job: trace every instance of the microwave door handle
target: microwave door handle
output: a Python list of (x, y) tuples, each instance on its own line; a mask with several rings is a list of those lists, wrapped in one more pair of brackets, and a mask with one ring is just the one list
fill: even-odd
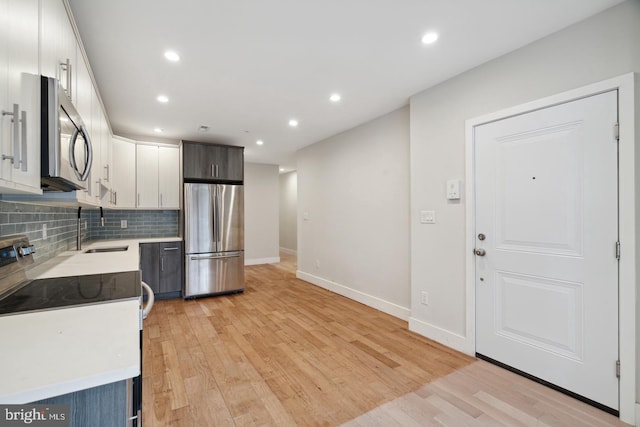
[(82, 180), (82, 176), (80, 174), (76, 163), (75, 156), (75, 146), (77, 139), (79, 131), (76, 127), (71, 136), (69, 143), (69, 159), (71, 167), (75, 174), (78, 180)]
[(81, 131), (83, 135), (86, 149), (85, 152), (85, 165), (84, 172), (81, 179), (82, 181), (86, 180), (90, 172), (92, 166), (93, 154), (93, 148), (90, 139), (89, 134), (83, 124), (81, 127)]

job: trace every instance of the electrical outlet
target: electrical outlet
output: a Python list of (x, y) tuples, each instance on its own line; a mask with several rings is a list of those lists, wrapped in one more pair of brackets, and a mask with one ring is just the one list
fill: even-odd
[(47, 239), (47, 226), (48, 225), (44, 224), (42, 226), (42, 239), (45, 240)]
[(315, 268), (318, 269), (320, 268), (320, 262), (321, 261), (317, 260), (315, 262)]
[(430, 304), (429, 303), (429, 296), (428, 292), (424, 291), (422, 291), (421, 294), (421, 304), (426, 305)]
[(121, 220), (121, 227), (122, 229), (126, 229), (128, 225), (127, 224), (127, 220)]

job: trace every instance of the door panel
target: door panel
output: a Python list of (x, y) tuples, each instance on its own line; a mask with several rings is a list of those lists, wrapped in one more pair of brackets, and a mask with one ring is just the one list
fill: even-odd
[(225, 185), (221, 184), (216, 186), (218, 193), (217, 197), (218, 203), (216, 209), (217, 226), (218, 252), (236, 251), (244, 249), (243, 221), (244, 215), (244, 208), (243, 185)]
[(216, 186), (208, 184), (198, 184), (186, 183), (184, 187), (185, 229), (185, 253), (209, 253), (217, 251), (214, 226), (214, 207), (216, 195)]
[(475, 233), (487, 236), (484, 240), (476, 239), (476, 247), (485, 250), (485, 256), (476, 256), (476, 340), (477, 352), (611, 408), (618, 409), (618, 381), (615, 374), (615, 364), (618, 357), (618, 263), (614, 250), (618, 235), (617, 147), (612, 128), (617, 119), (617, 90), (478, 126), (474, 130), (476, 205)]

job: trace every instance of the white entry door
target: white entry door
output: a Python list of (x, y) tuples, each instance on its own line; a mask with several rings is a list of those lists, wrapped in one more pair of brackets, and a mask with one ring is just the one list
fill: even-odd
[(617, 120), (617, 90), (477, 126), (474, 130), (476, 204), (476, 352), (610, 408), (618, 410), (618, 380), (616, 376), (616, 362), (618, 358), (618, 261), (616, 254), (618, 230), (617, 144), (613, 127)]

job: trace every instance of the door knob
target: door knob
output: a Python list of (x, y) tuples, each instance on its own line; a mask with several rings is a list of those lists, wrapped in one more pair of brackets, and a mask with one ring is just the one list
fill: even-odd
[(475, 255), (480, 256), (485, 256), (486, 252), (484, 249), (475, 249), (474, 251)]

